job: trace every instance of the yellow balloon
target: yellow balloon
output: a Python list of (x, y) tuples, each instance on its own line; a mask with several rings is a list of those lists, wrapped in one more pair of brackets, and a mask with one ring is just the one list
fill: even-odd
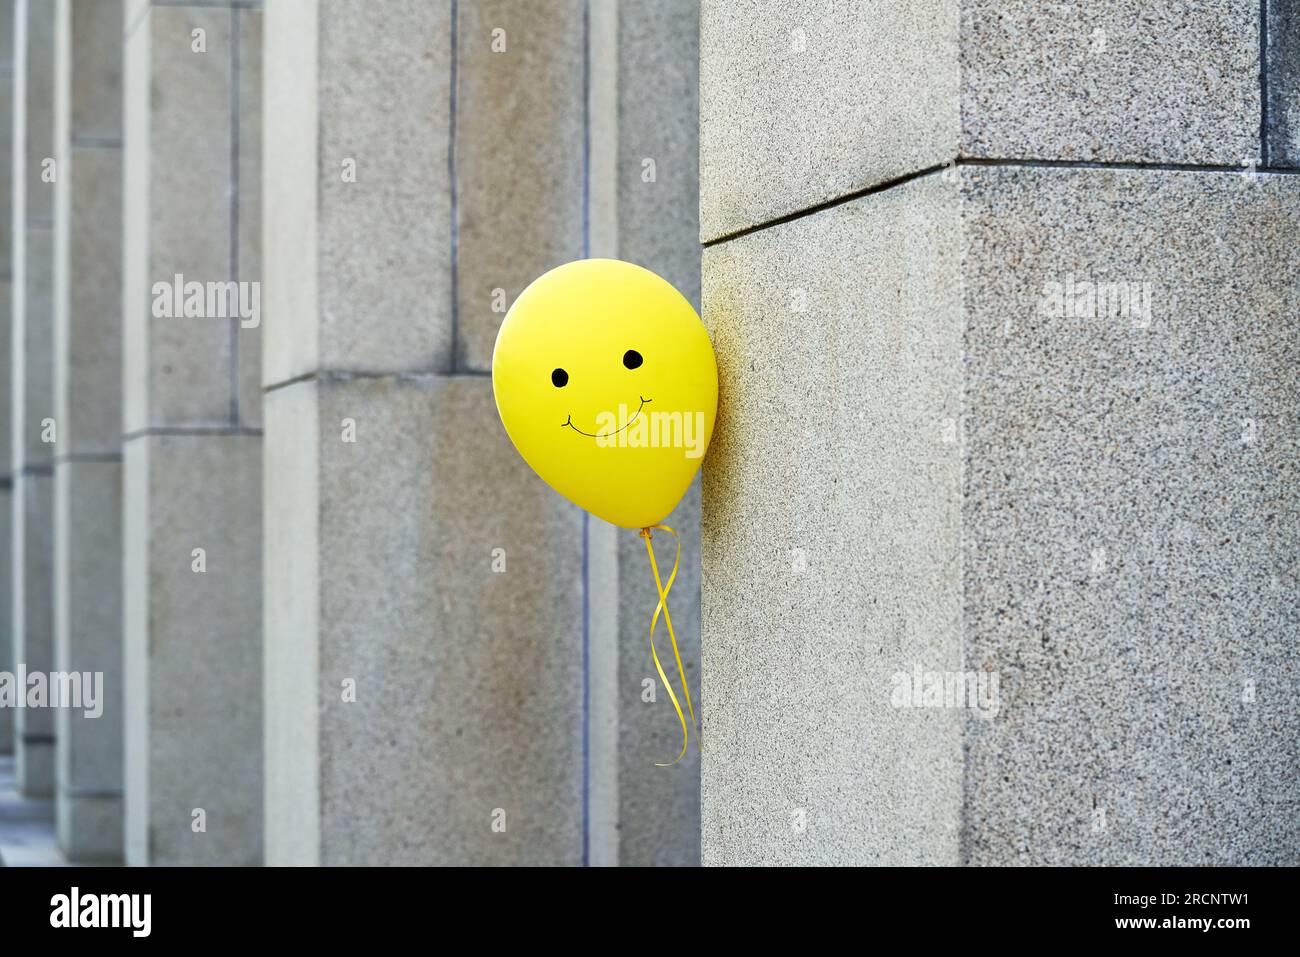
[(647, 269), (618, 260), (592, 259), (567, 263), (540, 276), (521, 293), (504, 319), (495, 344), (492, 371), (495, 399), (505, 430), (526, 462), (556, 491), (598, 517), (620, 527), (643, 528), (663, 521), (678, 503), (700, 467), (715, 425), (718, 389), (716, 361), (709, 337), (693, 307), (672, 285)]

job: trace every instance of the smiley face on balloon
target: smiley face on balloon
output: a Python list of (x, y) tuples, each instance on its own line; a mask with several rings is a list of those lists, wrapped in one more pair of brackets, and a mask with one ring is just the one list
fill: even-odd
[(540, 276), (520, 294), (501, 325), (493, 354), (492, 375), (497, 408), (509, 437), (526, 462), (555, 490), (594, 515), (623, 528), (646, 528), (664, 520), (680, 500), (699, 469), (714, 428), (718, 397), (717, 365), (708, 335), (693, 307), (672, 285), (643, 267), (616, 260), (592, 259), (567, 263)]

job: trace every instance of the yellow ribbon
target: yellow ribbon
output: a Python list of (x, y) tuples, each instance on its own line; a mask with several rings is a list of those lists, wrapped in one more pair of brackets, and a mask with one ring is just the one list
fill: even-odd
[[(686, 754), (689, 738), (685, 718), (677, 697), (659, 660), (654, 642), (654, 634), (659, 616), (662, 611), (670, 637), (680, 679), (689, 710), (698, 748), (699, 744), (698, 726), (681, 658), (667, 605), (667, 595), (673, 585), (679, 566), (681, 551), (681, 541), (676, 531), (666, 525), (658, 524), (641, 529), (639, 534), (645, 541), (659, 599), (650, 627), (650, 647), (655, 666), (676, 711), (681, 727), (683, 737), (681, 750), (676, 759), (669, 763), (655, 763), (659, 767), (671, 767), (678, 763)], [(651, 528), (663, 530), (672, 535), (676, 541), (676, 556), (666, 587), (662, 584), (652, 544)]]

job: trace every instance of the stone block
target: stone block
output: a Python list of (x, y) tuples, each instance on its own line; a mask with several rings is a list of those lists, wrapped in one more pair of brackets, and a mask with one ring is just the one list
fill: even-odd
[[(12, 307), (13, 303), (13, 285), (10, 278), (2, 271), (9, 266), (6, 259), (0, 265), (0, 297), (0, 368), (8, 377), (12, 377), (13, 365)], [(14, 452), (12, 436), (13, 424), (12, 378), (5, 386), (0, 389), (0, 477), (10, 478), (14, 465)], [(8, 234), (8, 228), (0, 223), (0, 234)], [(0, 551), (7, 550), (0, 546)]]
[(1088, 6), (961, 0), (962, 155), (1113, 162), (1239, 165), (1260, 156), (1260, 5), (1218, 3), (1214, 0), (1121, 0)]
[(55, 402), (59, 452), (75, 454), (116, 451), (121, 433), (122, 358), (120, 318), (110, 306), (121, 301), (121, 151), (103, 148), (73, 149), (68, 165), (67, 281), (66, 316), (56, 323), (54, 349), (58, 367)]
[(919, 4), (904, 0), (781, 0), (704, 0), (700, 15), (700, 236), (710, 240), (954, 158), (959, 136), (958, 0)]
[[(267, 393), (268, 467), (317, 489), (315, 501), (279, 482), (268, 485), (267, 547), (293, 540), (317, 549), (303, 568), (267, 557), (268, 846), (272, 863), (373, 864), (578, 864), (583, 847), (581, 514), (551, 491), (527, 468), (500, 429), (488, 379), (479, 377), (368, 377), (309, 380)], [(355, 443), (342, 441), (346, 419), (355, 422)], [(302, 725), (304, 706), (319, 717)]]
[(55, 670), (94, 675), (100, 696), (93, 709), (60, 709), (55, 715), (58, 790), (56, 798), (60, 845), (72, 861), (120, 859), (122, 851), (123, 724), (122, 677), (122, 464), (117, 461), (60, 461), (55, 467)]
[(900, 0), (831, 3), (709, 0), (701, 7), (701, 236), (708, 241), (812, 207), (963, 156), (1002, 159), (1184, 164), (1240, 165), (1260, 159), (1260, 10), (1208, 1), (1076, 5), (1008, 4), (991, 0), (953, 0), (921, 6)]
[[(54, 664), (53, 622), (53, 479), (49, 473), (32, 473), (15, 476), (13, 506), (14, 562), (13, 623), (15, 664), (26, 668), (27, 672), (51, 672)], [(20, 708), (15, 715), (17, 768), (20, 791), (27, 796), (50, 797), (54, 789), (54, 712), (48, 708)]]
[[(1288, 497), (1300, 451), (1292, 385), (1300, 335), (1287, 318), (1300, 291), (1300, 255), (1289, 238), (1300, 225), (1300, 181), (1288, 176), (1156, 171), (983, 169), (968, 178), (965, 203), (965, 472), (963, 505), (964, 653), (968, 666), (1001, 672), (1003, 707), (997, 719), (968, 733), (964, 854), (972, 864), (1296, 864), (1296, 781), (1279, 769), (1300, 762), (1300, 720), (1287, 702), (1293, 690), (1300, 512)], [(1142, 293), (1139, 310), (1088, 310), (1083, 282), (1129, 284)], [(1043, 300), (1073, 279), (1077, 291), (1072, 315), (1052, 316)]]
[[(232, 238), (238, 204), (232, 190), (232, 13), (227, 8), (153, 7), (127, 43), (125, 88), (126, 166), (123, 200), (129, 217), (146, 210), (143, 220), (127, 224), (124, 380), (129, 391), (143, 392), (125, 402), (125, 430), (129, 433), (148, 427), (228, 424), (232, 419), (235, 385), (232, 369), (236, 324), (221, 318), (152, 317), (153, 283), (173, 283), (179, 273), (185, 282), (226, 282), (233, 274)], [(207, 52), (193, 50), (195, 30), (202, 30)], [(148, 267), (142, 276), (131, 260), (143, 255)], [(132, 78), (147, 66), (148, 75)]]
[(22, 383), (21, 407), (14, 409), (16, 469), (32, 466), (48, 467), (53, 458), (55, 443), (46, 439), (58, 436), (48, 428), (55, 415), (53, 372), (53, 235), (51, 225), (27, 227), (24, 237), (24, 266), (23, 313), (20, 334), (15, 340), (15, 348), (21, 341), (22, 357), (21, 379)]
[(121, 57), (123, 18), (123, 0), (73, 0), (71, 7), (71, 32), (75, 40), (75, 61), (71, 69), (70, 122), (74, 139), (82, 142), (117, 143), (121, 136)]
[(550, 268), (584, 256), (584, 4), (575, 0), (543, 0), (525, 5), (499, 0), (460, 4), (456, 46), (455, 157), (457, 303), (455, 364), (458, 369), (488, 371), (497, 332), (506, 309), (531, 281)]
[[(705, 260), (705, 315), (718, 352), (724, 402), (704, 476), (705, 761), (702, 775), (704, 860), (708, 863), (1294, 864), (1294, 784), (1282, 769), (1297, 763), (1300, 732), (1290, 701), (1300, 512), (1286, 500), (1299, 442), (1288, 387), (1295, 334), (1284, 318), (1300, 283), (1292, 234), (1300, 223), (1300, 184), (1291, 176), (1138, 170), (983, 167), (962, 169), (960, 187), (936, 174), (709, 248)], [(895, 707), (895, 676), (917, 670), (997, 676), (996, 710)]]
[(0, 0), (0, 64), (12, 65), (14, 58), (14, 0)]
[[(11, 53), (7, 57), (1, 49), (0, 56), (4, 61), (0, 65), (0, 164), (12, 178), (14, 78), (12, 74)], [(0, 275), (7, 284), (12, 275), (12, 251), (13, 187), (0, 190)], [(0, 3), (0, 22), (12, 22), (12, 12), (9, 4)], [(5, 305), (6, 315), (10, 307), (7, 299)]]
[[(392, 4), (381, 21), (355, 0), (335, 0), (319, 5), (294, 3), (268, 8), (268, 69), (276, 72), (269, 86), (284, 98), (270, 105), (278, 121), (268, 129), (268, 265), (284, 279), (266, 290), (279, 318), (269, 330), (266, 383), (271, 384), (323, 368), (371, 371), (449, 370), (451, 346), (451, 200), (447, 157), (450, 132), (451, 68), (450, 7), (408, 1)], [(294, 117), (318, 113), (320, 121), (302, 129)], [(357, 47), (372, 51), (374, 56), (355, 57)]]
[[(11, 593), (12, 585), (12, 526), (13, 490), (11, 477), (0, 478), (0, 671), (15, 672)], [(15, 713), (12, 709), (0, 709), (0, 755), (11, 755), (14, 749)]]
[(959, 668), (960, 570), (958, 559), (960, 453), (944, 436), (961, 414), (961, 349), (957, 191), (937, 177), (927, 178), (709, 248), (704, 257), (704, 316), (717, 352), (722, 396), (713, 441), (703, 472), (703, 650), (705, 750), (701, 775), (703, 860), (707, 864), (956, 864), (960, 822), (962, 761), (960, 727), (954, 712), (897, 710), (890, 703), (891, 676), (919, 662), (932, 669)]
[(619, 8), (618, 125), (618, 257), (649, 267), (673, 284), (698, 309), (701, 259), (695, 243), (699, 233), (699, 6), (697, 0), (674, 0), (656, 5), (623, 4)]
[[(261, 440), (249, 435), (153, 435), (134, 438), (125, 443), (124, 555), (125, 559), (126, 844), (128, 864), (185, 865), (260, 865), (262, 848)], [(207, 831), (195, 831), (202, 810)]]
[(55, 802), (55, 822), (58, 844), (63, 860), (69, 863), (108, 866), (119, 864), (122, 859), (123, 802), (120, 792), (108, 795), (71, 795)]

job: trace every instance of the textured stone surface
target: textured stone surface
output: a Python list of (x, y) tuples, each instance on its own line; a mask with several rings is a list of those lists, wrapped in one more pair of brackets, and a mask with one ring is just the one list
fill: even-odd
[[(261, 441), (255, 436), (167, 436), (143, 436), (126, 442), (125, 566), (126, 840), (128, 864), (261, 864), (262, 848)], [(192, 831), (194, 809), (206, 811), (206, 833)], [(205, 549), (206, 572), (193, 572), (195, 548)]]
[[(11, 536), (13, 499), (12, 478), (0, 478), (0, 671), (14, 672), (15, 667), (12, 621), (12, 540)], [(14, 712), (10, 709), (0, 709), (0, 755), (12, 754), (14, 747)]]
[(123, 785), (122, 618), (122, 465), (116, 461), (62, 462), (55, 465), (55, 670), (103, 676), (97, 716), (88, 716), (83, 709), (63, 709), (55, 712), (59, 832), (60, 844), (72, 861), (120, 859), (122, 852), (121, 790)]
[[(1294, 384), (1295, 333), (1284, 317), (1300, 291), (1293, 235), (1300, 219), (1300, 183), (1286, 175), (984, 167), (963, 169), (961, 192), (936, 175), (711, 248), (705, 255), (705, 315), (714, 335), (726, 397), (704, 483), (706, 711), (703, 830), (705, 862), (939, 860), (978, 864), (1295, 864), (1294, 768), (1300, 731), (1295, 713), (1296, 546)], [(925, 670), (965, 669), (999, 676), (998, 710), (992, 722), (971, 711), (891, 708), (891, 672)], [(1086, 311), (1051, 313), (1052, 283), (1132, 283), (1150, 309)], [(807, 551), (805, 572), (796, 574), (771, 530)], [(784, 335), (794, 302), (808, 304), (801, 339)], [(879, 831), (881, 807), (905, 808), (906, 820)], [(782, 815), (805, 808), (806, 833), (794, 835)]]
[(22, 389), (14, 410), (16, 469), (32, 466), (47, 467), (53, 458), (55, 444), (44, 439), (50, 437), (47, 420), (52, 420), (55, 414), (53, 376), (53, 253), (52, 230), (49, 224), (27, 227), (23, 240), (23, 316), (21, 324), (15, 323), (15, 360), (21, 354), (23, 368), (14, 370), (15, 379), (21, 374)]
[(72, 796), (55, 802), (55, 820), (58, 848), (64, 861), (79, 864), (116, 865), (122, 860), (122, 831), (123, 801), (120, 793), (103, 796)]
[[(457, 286), (456, 364), (459, 369), (489, 370), (497, 331), (506, 309), (533, 279), (554, 266), (582, 257), (584, 242), (583, 162), (584, 153), (583, 4), (580, 0), (539, 0), (525, 5), (501, 0), (458, 5), (456, 110)], [(496, 30), (504, 31), (505, 52), (492, 52)]]
[[(14, 481), (13, 534), (22, 538), (15, 543), (13, 559), (16, 572), (13, 581), (14, 660), (30, 672), (49, 672), (53, 667), (53, 653), (52, 478), (48, 473), (18, 475)], [(54, 723), (51, 709), (19, 709), (15, 716), (18, 777), (20, 789), (26, 796), (51, 796), (54, 788)]]
[[(268, 265), (281, 278), (266, 290), (277, 319), (268, 329), (266, 383), (273, 384), (322, 368), (375, 371), (448, 370), (451, 362), (451, 218), (448, 162), (451, 59), (450, 7), (407, 0), (386, 6), (385, 18), (375, 18), (365, 2), (331, 0), (318, 6), (296, 2), (268, 6), (268, 63), (277, 121), (267, 128), (268, 146)], [(319, 123), (305, 120), (319, 110)]]
[[(285, 827), (285, 841), (269, 844), (284, 860), (317, 853), (323, 864), (576, 864), (582, 860), (582, 719), (580, 515), (528, 470), (500, 428), (487, 379), (423, 377), (309, 381), (267, 393), (268, 432), (296, 437), (293, 449), (268, 442), (270, 466), (294, 476), (315, 473), (320, 502), (268, 509), (268, 546), (290, 539), (315, 545), (314, 570), (272, 567), (268, 627), (278, 637), (268, 647), (268, 739), (272, 761), (269, 818)], [(288, 820), (301, 807), (294, 789), (314, 780), (319, 792), (319, 834), (310, 834), (311, 819)], [(291, 732), (309, 702), (319, 711), (304, 740)], [(339, 424), (347, 417), (356, 421), (356, 443), (343, 443)], [(356, 701), (343, 701), (344, 681), (355, 681)], [(315, 746), (316, 756), (288, 755), (289, 749)], [(497, 808), (504, 812), (505, 832), (492, 830)], [(318, 627), (318, 645), (301, 640)]]
[[(521, 288), (547, 267), (583, 254), (585, 213), (590, 213), (591, 254), (619, 255), (650, 265), (698, 300), (694, 4), (675, 0), (672, 10), (592, 5), (585, 52), (583, 4), (460, 4), (454, 66), (445, 8), (395, 4), (394, 16), (421, 28), (373, 38), (399, 65), (376, 73), (350, 55), (357, 37), (377, 30), (354, 4), (276, 4), (268, 16), (268, 295), (274, 303), (267, 347), (267, 536), (268, 859), (272, 862), (694, 863), (698, 861), (698, 763), (666, 773), (652, 763), (671, 754), (678, 725), (661, 693), (657, 708), (640, 702), (653, 589), (640, 540), (632, 535), (595, 545), (606, 529), (591, 521), (584, 553), (582, 516), (544, 489), (503, 439), (485, 377), (440, 378), (451, 366), (452, 241), (459, 269), (458, 370), (486, 369), (501, 314)], [(479, 674), (481, 655), (452, 660), (464, 724), (434, 699), (427, 713), (446, 739), (415, 741), (407, 724), (342, 702), (338, 662), (378, 643), (392, 653), (368, 660), (360, 687), (398, 688), (418, 702), (441, 693), (443, 638), (489, 629), (496, 638), (472, 638), (499, 674)], [(698, 672), (698, 497), (675, 515), (689, 538), (673, 605), (695, 682)], [(374, 537), (443, 556), (487, 548), (483, 562), (442, 573), (442, 588), (369, 548)], [(387, 474), (372, 473), (390, 491), (361, 493), (339, 429), (351, 416), (361, 437), (379, 425)], [(539, 692), (515, 699), (526, 674), (507, 652), (509, 641), (548, 659)], [(410, 799), (444, 764), (454, 770), (441, 819)], [(452, 221), (443, 134), (454, 126), (459, 236), (437, 232)], [(418, 101), (416, 111), (366, 112), (355, 104), (375, 98)], [(507, 571), (493, 574), (484, 527), (499, 528)], [(491, 515), (520, 496), (529, 519), (519, 529)], [(400, 156), (434, 154), (430, 164), (394, 163), (367, 143), (392, 144)], [(443, 430), (446, 415), (475, 422), (473, 443)], [(341, 182), (340, 160), (356, 157), (358, 183)], [(507, 814), (506, 834), (491, 833), (491, 813), (498, 806)], [(512, 734), (538, 739), (540, 755), (524, 754)], [(656, 182), (641, 181), (644, 157), (656, 159)], [(495, 28), (505, 30), (505, 52), (492, 52)], [(411, 641), (425, 632), (438, 637), (431, 650)], [(363, 778), (386, 782), (379, 791), (361, 789)], [(350, 716), (365, 712), (372, 737)], [(389, 768), (392, 753), (417, 756)], [(385, 616), (404, 623), (396, 635)]]
[[(7, 376), (12, 376), (12, 241), (13, 212), (12, 155), (14, 78), (12, 74), (14, 54), (13, 45), (14, 10), (12, 0), (0, 0), (0, 168), (8, 185), (0, 188), (0, 370)], [(13, 584), (12, 559), (12, 478), (13, 460), (11, 387), (0, 387), (0, 670), (12, 671), (14, 666), (14, 650), (11, 597)], [(3, 708), (0, 712), (0, 755), (12, 754), (14, 745), (14, 712)]]
[(53, 352), (57, 367), (55, 409), (60, 428), (58, 447), (59, 453), (99, 453), (117, 450), (121, 433), (122, 356), (120, 316), (112, 306), (121, 301), (121, 153), (115, 148), (74, 148), (67, 168), (69, 199), (67, 230), (67, 313), (56, 322)]
[[(237, 281), (262, 283), (262, 205), (263, 185), (261, 181), (263, 116), (262, 109), (262, 70), (263, 14), (260, 9), (234, 9), (238, 47), (236, 54), (238, 65), (238, 159), (232, 164), (233, 220), (231, 228), (237, 246), (230, 272)], [(235, 353), (235, 420), (245, 427), (257, 428), (261, 426), (262, 345), (265, 332), (264, 320), (255, 327), (245, 327), (237, 320), (231, 320), (231, 331)], [(265, 315), (265, 289), (261, 289), (260, 310)]]
[[(0, 169), (4, 169), (7, 180), (12, 177), (14, 79), (12, 75), (11, 50), (0, 47)], [(12, 225), (13, 187), (11, 182), (8, 187), (0, 190), (0, 274), (7, 282), (12, 274)], [(12, 21), (11, 4), (0, 3), (0, 21)], [(10, 307), (7, 298), (4, 305), (6, 318)], [(7, 320), (2, 331), (8, 332)], [(7, 418), (0, 421), (8, 422)]]
[[(16, 76), (24, 116), (24, 144), (14, 152), (15, 167), (12, 178), (15, 228), (13, 258), (14, 297), (11, 316), (12, 460), (15, 472), (12, 503), (12, 635), (15, 663), (34, 671), (49, 671), (53, 664), (52, 529), (52, 479), (49, 470), (54, 445), (41, 442), (42, 420), (53, 417), (51, 243), (53, 183), (42, 181), (43, 160), (53, 157), (54, 67), (54, 4), (31, 3), (17, 7), (16, 17), (25, 17), (26, 67), (23, 76)], [(53, 713), (47, 709), (20, 709), (14, 717), (16, 729), (15, 752), (18, 785), (25, 796), (50, 796), (54, 786)]]
[[(1206, 0), (1080, 5), (957, 0), (923, 6), (898, 0), (834, 3), (707, 0), (701, 15), (701, 235), (710, 240), (962, 155), (999, 158), (1237, 165), (1260, 158), (1260, 8)], [(1291, 66), (1274, 69), (1278, 116), (1295, 107), (1285, 92)]]
[(114, 862), (122, 858), (122, 613), (121, 320), (122, 219), (121, 214), (121, 3), (74, 0), (59, 21), (55, 126), (63, 187), (55, 203), (54, 408), (60, 431), (54, 485), (54, 657), (57, 671), (98, 676), (100, 688), (96, 715), (87, 716), (84, 709), (56, 711), (56, 811), (59, 845), (71, 861)]
[(266, 285), (263, 304), (268, 320), (264, 337), (263, 384), (274, 385), (317, 370), (320, 356), (319, 325), (319, 146), (319, 3), (292, 0), (271, 6), (265, 11), (265, 109), (268, 119), (264, 131), (265, 168), (260, 171), (266, 191), (264, 206), (264, 263), (267, 275), (275, 278)]
[[(679, 289), (698, 308), (701, 258), (696, 242), (699, 231), (699, 5), (697, 0), (670, 0), (657, 5), (624, 4), (619, 7), (618, 125), (618, 257), (652, 268)], [(653, 160), (653, 181), (647, 182), (647, 159)]]
[[(993, 667), (1002, 674), (1002, 710), (995, 723), (969, 722), (963, 858), (973, 863), (1168, 864), (1296, 864), (1299, 843), (1294, 768), (1300, 761), (1300, 723), (1295, 708), (1296, 555), (1300, 516), (1294, 498), (1300, 437), (1294, 415), (1297, 330), (1287, 319), (1300, 291), (1300, 256), (1292, 239), (1300, 225), (1300, 180), (1195, 172), (969, 170), (965, 219), (966, 492), (963, 506), (964, 638), (967, 667)], [(1150, 316), (1049, 319), (1039, 307), (1045, 285), (1073, 274), (1076, 280), (1150, 282)]]
[(23, 798), (17, 790), (15, 760), (10, 756), (0, 757), (0, 866), (8, 867), (25, 866), (29, 864), (57, 866), (61, 861), (55, 842), (51, 801)]
[(1295, 0), (1269, 0), (1266, 6), (1268, 12), (1265, 55), (1267, 100), (1265, 106), (1265, 134), (1267, 141), (1265, 155), (1269, 165), (1294, 167), (1300, 165), (1300, 4)]
[(148, 409), (149, 376), (147, 364), (152, 284), (149, 247), (150, 212), (147, 200), (150, 174), (149, 152), (150, 92), (151, 77), (149, 45), (150, 37), (148, 10), (131, 12), (128, 4), (126, 38), (123, 46), (122, 253), (121, 331), (123, 363), (122, 431), (143, 428), (149, 420)]
[(722, 402), (703, 481), (703, 596), (705, 743), (701, 780), (703, 860), (714, 865), (765, 863), (956, 864), (961, 805), (962, 754), (958, 718), (953, 711), (891, 707), (894, 673), (959, 668), (959, 450), (946, 439), (961, 410), (957, 191), (936, 175), (710, 248), (704, 256), (704, 316), (718, 356)]
[[(321, 860), (320, 725), (320, 615), (322, 575), (328, 575), (320, 549), (320, 482), (321, 472), (318, 386), (310, 381), (268, 391), (263, 402), (269, 439), (264, 443), (264, 639), (265, 851), (267, 866), (318, 866)], [(277, 25), (273, 14), (268, 21), (273, 36)], [(267, 65), (276, 63), (273, 52)]]
[(71, 75), (71, 129), (76, 140), (118, 143), (121, 135), (121, 57), (123, 22), (123, 0), (72, 0), (70, 12), (70, 26), (75, 45), (76, 56)]
[[(152, 317), (152, 285), (156, 282), (172, 283), (176, 274), (201, 283), (230, 280), (233, 270), (231, 232), (237, 216), (231, 164), (231, 11), (211, 8), (154, 7), (127, 45), (125, 90), (126, 166), (146, 181), (127, 175), (123, 200), (129, 216), (139, 215), (136, 206), (143, 206), (144, 220), (128, 230), (127, 262), (144, 255), (147, 268), (143, 275), (128, 273), (124, 379), (129, 392), (124, 408), (127, 433), (152, 425), (224, 424), (231, 421), (234, 403), (232, 370), (234, 335), (231, 321), (219, 318)], [(207, 53), (192, 52), (191, 30), (206, 30)], [(149, 75), (130, 80), (147, 66)]]
[(700, 188), (701, 236), (709, 239), (794, 212), (867, 186), (953, 158), (958, 140), (958, 0), (919, 4), (906, 0), (793, 0), (704, 0), (700, 17)]
[(1203, 0), (1165, 0), (1137, 3), (1126, 0), (1082, 7), (1066, 3), (1007, 3), (996, 0), (961, 0), (962, 153), (975, 156), (1236, 165), (1260, 156), (1259, 6)]
[(53, 213), (54, 184), (42, 177), (44, 161), (54, 157), (53, 141), (55, 3), (29, 1), (26, 5), (26, 48), (24, 161), (25, 167), (23, 175), (26, 223), (50, 224)]

